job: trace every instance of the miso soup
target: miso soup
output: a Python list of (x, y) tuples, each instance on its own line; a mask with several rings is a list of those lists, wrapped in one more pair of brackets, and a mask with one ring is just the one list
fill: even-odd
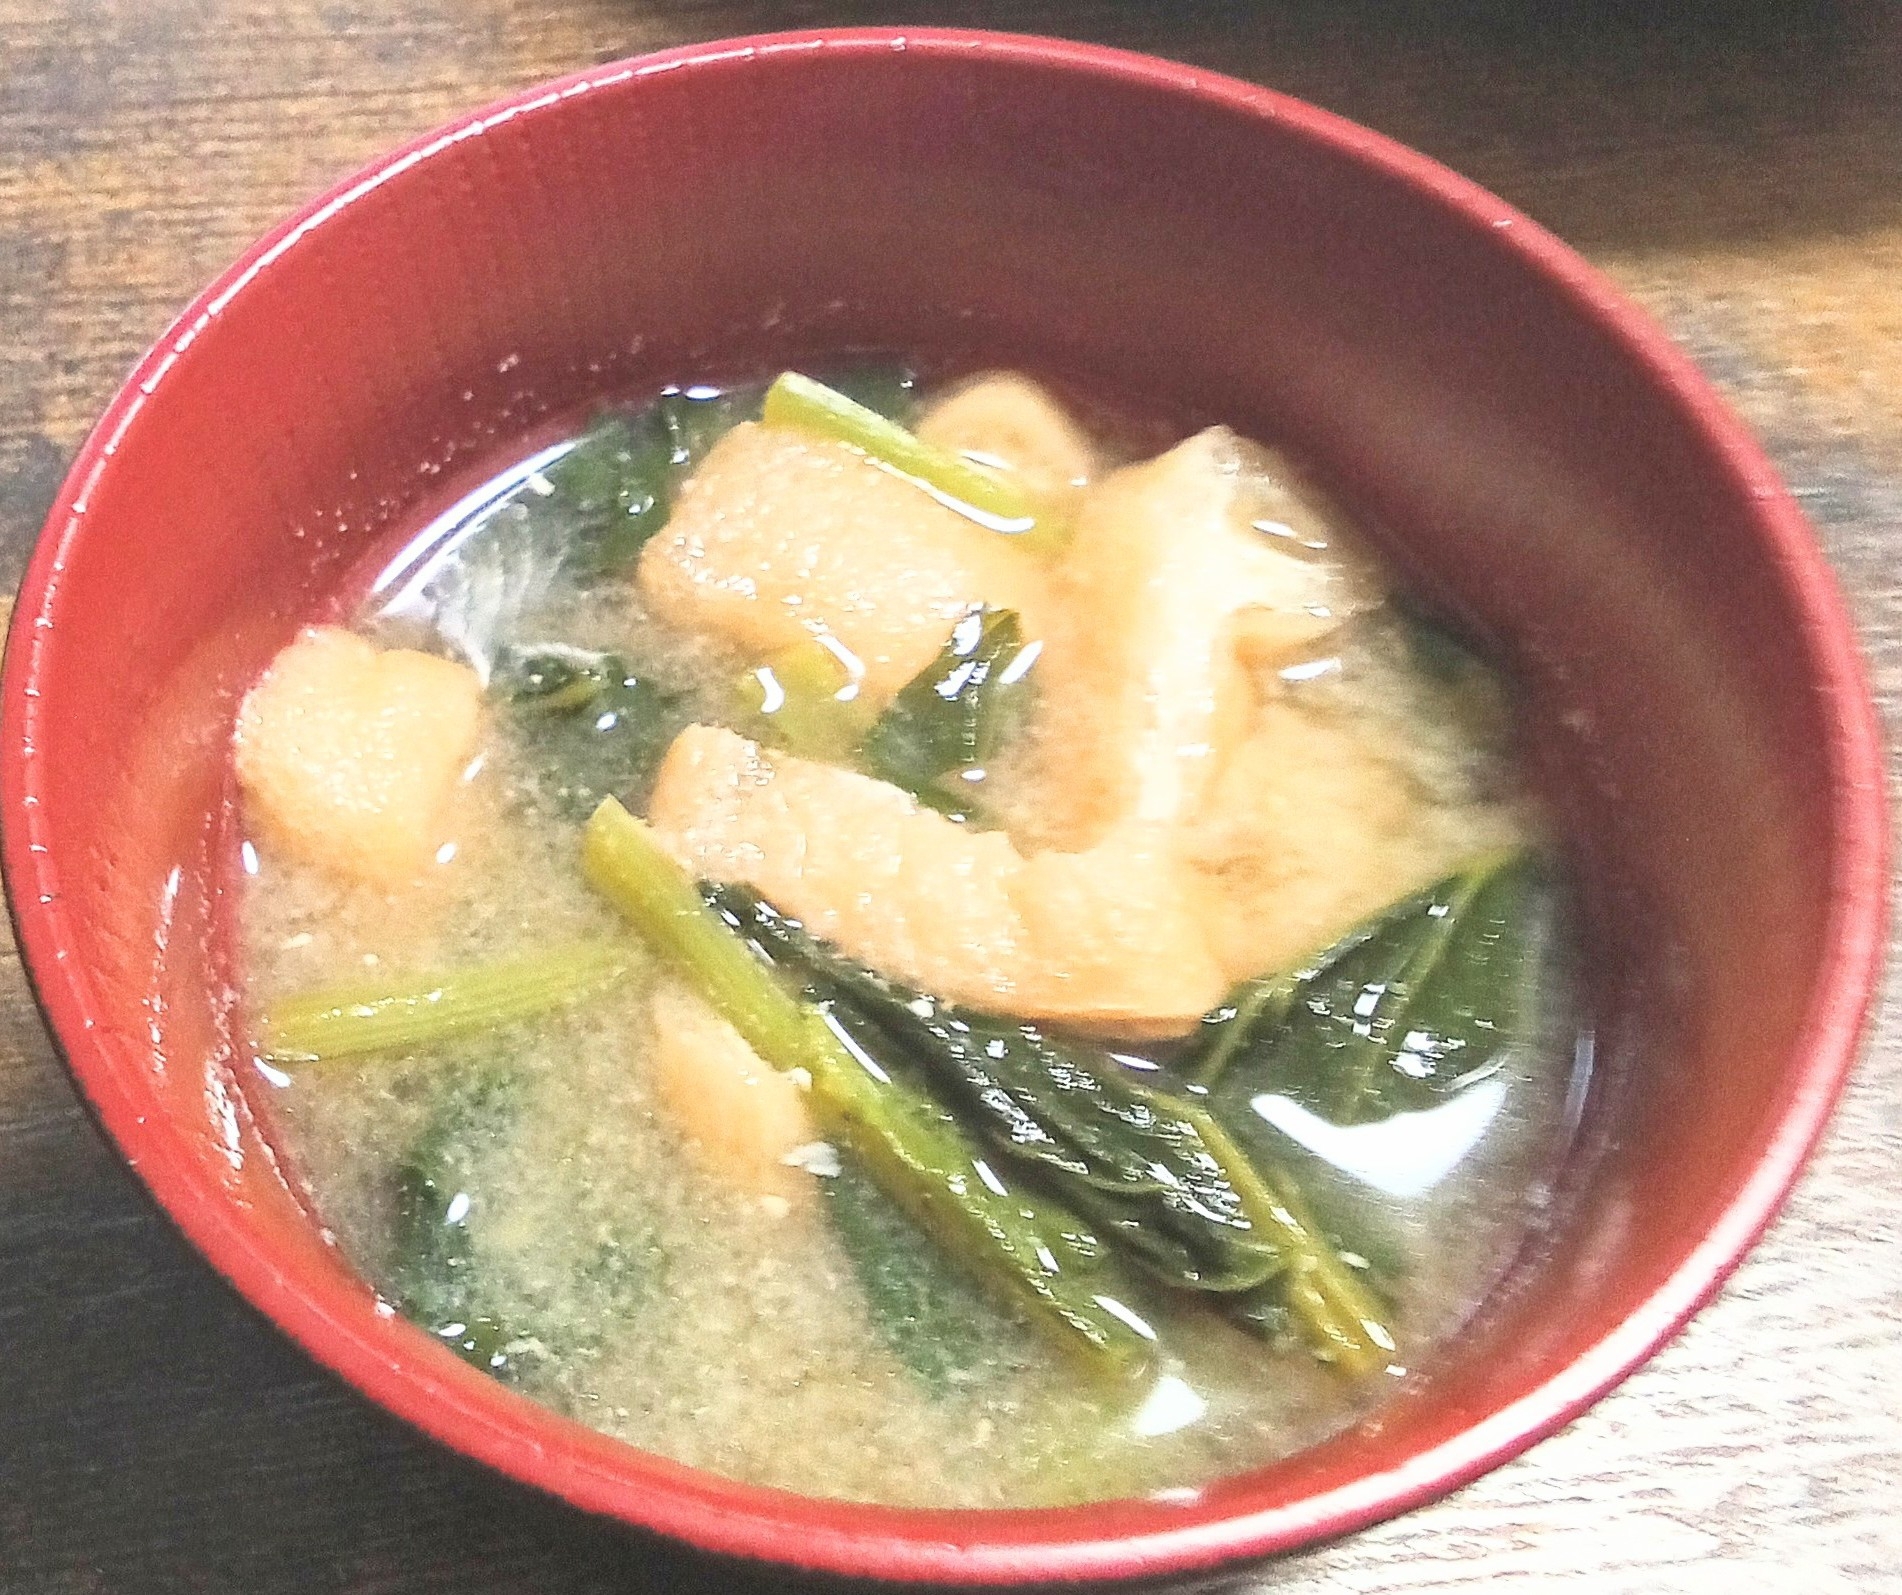
[(823, 1496), (911, 1505), (1022, 1506), (1185, 1491), (1312, 1444), (1386, 1401), (1465, 1323), (1539, 1220), (1579, 1075), (1563, 895), (1516, 759), (1511, 684), (1398, 590), (1364, 538), (1276, 452), (1215, 427), (1156, 450), (1137, 428), (1005, 372), (927, 390), (884, 367), (736, 389), (674, 388), (521, 461), (407, 542), (347, 624), (307, 628), (245, 698), (233, 740), (245, 822), (247, 999), (272, 1127), (325, 1230), (392, 1309), (495, 1378), (614, 1437), (720, 1474)]

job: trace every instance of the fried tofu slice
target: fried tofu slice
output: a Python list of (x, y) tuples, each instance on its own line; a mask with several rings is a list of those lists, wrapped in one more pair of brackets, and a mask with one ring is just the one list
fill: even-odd
[(1093, 441), (1045, 388), (1016, 373), (996, 373), (974, 378), (931, 406), (915, 428), (920, 439), (969, 457), (980, 464), (1002, 468), (1022, 481), (1036, 498), (1060, 511), (1067, 510), (1101, 470), (1101, 457)]
[(1267, 452), (1215, 427), (1152, 460), (1118, 470), (1082, 500), (1073, 537), (1052, 580), (1053, 631), (1038, 667), (1039, 719), (1054, 833), (1073, 847), (1087, 846), (1119, 823), (1180, 824), (1195, 814), (1225, 759), (1246, 733), (1253, 699), (1248, 668), (1295, 656), (1379, 597), (1370, 578)]
[(240, 707), (235, 737), (235, 765), (249, 820), (262, 837), (299, 859), (345, 877), (385, 886), (403, 883), (427, 868), (446, 839), (451, 796), (475, 749), (481, 725), (482, 689), (474, 672), (464, 665), (408, 649), (382, 650), (354, 633), (333, 626), (307, 629), (281, 651)]
[(1037, 958), (1025, 1001), (1004, 1011), (1107, 1035), (1157, 1039), (1185, 1035), (1226, 993), (1228, 981), (1208, 942), (1206, 888), (1178, 854), (1174, 836), (1167, 829), (1137, 824), (1118, 827), (1085, 853), (1041, 852), (1028, 858), (1009, 892)]
[(1451, 810), (1424, 800), (1393, 747), (1382, 746), (1372, 728), (1341, 716), (1311, 713), (1285, 698), (1263, 703), (1250, 732), (1216, 780), (1203, 816), (1183, 833), (1184, 851), (1203, 873), (1211, 891), (1207, 934), (1231, 982), (1287, 968), (1399, 897), (1431, 884), (1477, 852), (1518, 839), (1519, 823), (1509, 811)]
[(656, 989), (650, 1006), (655, 1039), (648, 1064), (658, 1099), (702, 1170), (744, 1194), (795, 1202), (809, 1194), (810, 1177), (786, 1161), (815, 1138), (804, 1092), (794, 1077), (763, 1062), (739, 1033), (699, 997), (670, 982)]
[(820, 634), (832, 637), (863, 667), (862, 697), (880, 705), (934, 658), (958, 619), (980, 604), (1017, 609), (1033, 636), (1042, 610), (1043, 576), (1035, 562), (1004, 535), (987, 529), (843, 443), (748, 422), (736, 428), (713, 449), (688, 483), (665, 528), (644, 549), (638, 569), (639, 590), (656, 616), (683, 629), (720, 635), (757, 658)]
[(1110, 1034), (1153, 1037), (1183, 1034), (1222, 997), (1226, 983), (1199, 926), (1200, 882), (1165, 843), (1135, 831), (1119, 832), (1096, 857), (1023, 856), (1002, 832), (977, 832), (926, 808), (894, 786), (848, 770), (771, 752), (721, 727), (695, 726), (680, 733), (662, 766), (649, 813), (656, 835), (689, 871), (704, 878), (747, 884), (852, 957), (928, 992), (984, 1010)]
[(662, 763), (648, 814), (658, 838), (696, 877), (749, 884), (816, 934), (864, 961), (940, 995), (993, 999), (1011, 993), (1029, 954), (1008, 886), (1023, 864), (1006, 834), (973, 832), (923, 807), (898, 787), (839, 767), (772, 752), (724, 728), (691, 725), (679, 734)]

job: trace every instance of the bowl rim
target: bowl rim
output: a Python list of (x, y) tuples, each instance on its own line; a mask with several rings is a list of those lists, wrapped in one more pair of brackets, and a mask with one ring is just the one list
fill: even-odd
[[(1670, 338), (1571, 248), (1485, 189), (1385, 136), (1276, 91), (1178, 62), (1101, 46), (1029, 35), (947, 28), (835, 28), (721, 39), (629, 58), (528, 87), (412, 139), (327, 190), (253, 244), (190, 303), (139, 361), (79, 450), (32, 552), (9, 629), (0, 692), (0, 860), (22, 965), (54, 1043), (93, 1117), (174, 1225), (251, 1304), (331, 1371), (448, 1447), (578, 1507), (728, 1556), (853, 1577), (971, 1585), (1155, 1577), (1270, 1555), (1363, 1527), (1450, 1492), (1564, 1425), (1640, 1365), (1715, 1293), (1780, 1208), (1843, 1088), (1875, 990), (1886, 930), (1889, 843), (1881, 736), (1853, 624), (1811, 528), (1754, 439)], [(899, 51), (1026, 65), (1145, 88), (1262, 120), (1408, 186), (1472, 229), (1488, 231), (1623, 351), (1693, 427), (1705, 451), (1738, 488), (1802, 637), (1829, 733), (1825, 756), (1835, 843), (1819, 977), (1781, 1092), (1773, 1131), (1717, 1218), (1659, 1288), (1610, 1332), (1516, 1400), (1399, 1464), (1283, 1505), (1199, 1515), (1189, 1508), (1178, 1526), (1128, 1534), (1065, 1531), (1066, 1521), (1101, 1507), (928, 1513), (833, 1502), (723, 1481), (602, 1437), (510, 1394), (473, 1371), (393, 1364), (273, 1262), (266, 1244), (237, 1221), (227, 1198), (133, 1110), (94, 1031), (101, 1007), (75, 951), (39, 795), (40, 686), (59, 645), (60, 574), (111, 461), (198, 335), (261, 274), (365, 195), (473, 135), (634, 80), (745, 57)]]

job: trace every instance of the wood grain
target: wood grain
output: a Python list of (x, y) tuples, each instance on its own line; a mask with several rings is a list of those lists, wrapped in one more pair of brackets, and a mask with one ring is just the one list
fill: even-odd
[[(823, 21), (964, 23), (1068, 34), (1176, 55), (1296, 92), (1418, 145), (1508, 196), (1605, 265), (1660, 315), (1759, 428), (1818, 522), (1862, 623), (1887, 725), (1902, 726), (1902, 9), (1879, 0), (1754, 5), (1413, 0), (1258, 3), (1032, 0), (907, 5), (686, 0), (0, 0), (0, 581), (11, 585), (72, 450), (128, 365), (198, 285), (279, 214), (389, 144), (517, 84), (665, 43)], [(155, 1592), (561, 1592), (748, 1589), (737, 1574), (579, 1519), (438, 1452), (321, 1374), (232, 1296), (173, 1234), (98, 1139), (59, 1069), (10, 951), (0, 959), (0, 1588), (12, 1595)], [(1565, 1432), (1441, 1504), (1255, 1574), (1251, 1588), (1369, 1595), (1434, 1592), (1902, 1591), (1902, 1012), (1892, 995), (1830, 1137), (1785, 1214), (1721, 1298), (1652, 1364)]]

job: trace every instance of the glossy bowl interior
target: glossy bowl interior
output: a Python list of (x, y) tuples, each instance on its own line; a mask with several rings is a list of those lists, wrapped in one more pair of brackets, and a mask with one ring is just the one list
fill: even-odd
[[(520, 97), (384, 161), (261, 244), (195, 304), (136, 372), (81, 455), (28, 573), (8, 649), (4, 707), (5, 865), (24, 951), (48, 1018), (101, 1122), (177, 1222), (233, 1284), (324, 1364), (444, 1442), (579, 1505), (725, 1552), (878, 1577), (980, 1582), (1167, 1573), (1276, 1550), (1402, 1509), (1471, 1476), (1559, 1424), (1642, 1359), (1705, 1297), (1765, 1223), (1817, 1133), (1849, 1062), (1880, 939), (1885, 831), (1872, 719), (1851, 635), (1804, 523), (1761, 457), (1685, 363), (1574, 256), (1497, 200), (1378, 137), (1275, 95), (1159, 62), (1052, 42), (917, 31), (803, 36), (697, 48), (605, 69)], [(636, 1452), (531, 1406), (386, 1315), (298, 1207), (249, 1111), (250, 1061), (232, 1036), (227, 882), (216, 865), (228, 723), (238, 693), (374, 539), (421, 509), (455, 471), (604, 393), (867, 345), (1042, 366), (1289, 444), (1389, 537), (1396, 559), (1515, 659), (1533, 696), (1542, 767), (1566, 817), (1591, 912), (1601, 1068), (1555, 1221), (1461, 1343), (1376, 1418), (1307, 1453), (1180, 1501), (984, 1514), (846, 1507), (735, 1485)]]

